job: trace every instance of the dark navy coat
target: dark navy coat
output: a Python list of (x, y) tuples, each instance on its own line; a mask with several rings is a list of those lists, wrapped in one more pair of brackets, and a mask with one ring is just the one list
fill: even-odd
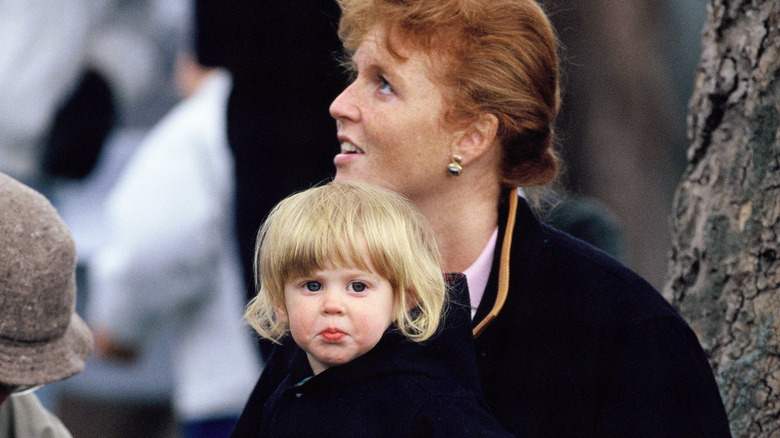
[[(475, 354), (484, 396), (497, 420), (511, 433), (523, 437), (730, 437), (725, 411), (709, 364), (696, 336), (675, 310), (648, 283), (604, 253), (568, 235), (540, 223), (522, 199), (518, 208), (510, 259), (510, 283), (507, 301), (498, 316), (475, 341)], [(263, 402), (281, 379), (272, 357), (237, 425), (234, 436), (254, 436), (248, 432), (257, 426)], [(505, 233), (506, 209), (500, 208), (499, 239), (488, 284), (474, 321), (475, 325), (488, 314), (496, 298), (500, 244)]]
[[(644, 280), (609, 256), (593, 247), (539, 222), (527, 204), (520, 199), (517, 213), (510, 260), (511, 274), (507, 302), (497, 317), (474, 342), (484, 395), (500, 423), (518, 436), (546, 437), (730, 437), (725, 411), (711, 368), (695, 334), (665, 299)], [(479, 321), (488, 313), (496, 298), (499, 251), (498, 244), (485, 293), (474, 320)], [(499, 223), (505, 223), (507, 212), (501, 208)], [(504, 227), (500, 227), (498, 243), (503, 241)]]

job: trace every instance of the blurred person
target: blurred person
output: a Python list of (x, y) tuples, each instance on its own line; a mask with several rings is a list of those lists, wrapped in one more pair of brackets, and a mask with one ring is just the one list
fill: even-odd
[(0, 172), (0, 438), (72, 437), (60, 420), (43, 407), (31, 389), (67, 378), (82, 371), (93, 347), (91, 332), (84, 322), (75, 312), (76, 286), (75, 282), (76, 250), (72, 236), (52, 205), (40, 193)]
[[(83, 81), (88, 86), (77, 88), (57, 114), (54, 127), (50, 132), (47, 156), (50, 198), (69, 227), (79, 248), (77, 273), (79, 313), (86, 316), (85, 304), (92, 293), (92, 286), (88, 280), (92, 256), (103, 244), (105, 233), (104, 207), (106, 197), (130, 157), (153, 125), (181, 98), (174, 90), (172, 76), (174, 54), (192, 22), (185, 17), (190, 0), (135, 0), (131, 1), (113, 1), (87, 38), (84, 68), (102, 77), (110, 86), (113, 109), (113, 124), (96, 158), (94, 153), (86, 158), (97, 159), (92, 170), (84, 176), (89, 163), (82, 154), (92, 142), (96, 126), (105, 126), (110, 107), (101, 112), (99, 104), (105, 97), (95, 81)], [(171, 406), (172, 382), (168, 357), (171, 343), (169, 333), (160, 333), (158, 337), (145, 341), (134, 361), (119, 361), (96, 355), (87, 370), (74, 378), (45, 387), (36, 393), (44, 404), (56, 413), (77, 437), (167, 437), (177, 429)]]
[(87, 314), (95, 328), (97, 349), (105, 356), (131, 360), (144, 340), (164, 334), (167, 327), (174, 330), (170, 354), (173, 377), (173, 405), (184, 437), (226, 437), (248, 396), (253, 382), (261, 368), (248, 328), (240, 322), (245, 290), (241, 274), (233, 222), (233, 161), (225, 136), (225, 108), (231, 84), (229, 73), (219, 69), (202, 69), (188, 56), (179, 59), (180, 82), (190, 94), (154, 127), (131, 158), (108, 197), (106, 208), (106, 242), (92, 256), (89, 278), (92, 286)]
[[(431, 0), (423, 2), (400, 2), (388, 0), (339, 0), (342, 10), (339, 34), (350, 57), (355, 79), (334, 101), (329, 109), (336, 122), (341, 150), (335, 157), (336, 179), (358, 179), (388, 188), (407, 196), (432, 225), (442, 255), (444, 272), (465, 272), (471, 300), (476, 358), (485, 398), (498, 422), (514, 435), (534, 437), (589, 436), (730, 436), (725, 411), (706, 355), (691, 328), (651, 285), (607, 254), (539, 222), (529, 205), (517, 195), (517, 188), (547, 184), (555, 179), (560, 164), (553, 148), (553, 123), (560, 107), (558, 48), (554, 29), (540, 5), (532, 0)], [(259, 413), (278, 381), (277, 367), (284, 367), (284, 349), (275, 350), (232, 436), (255, 436)]]
[[(288, 197), (274, 208), (259, 232), (255, 266), (258, 293), (247, 308), (245, 317), (261, 336), (277, 343), (290, 336), (298, 346), (284, 378), (263, 409), (259, 436), (290, 437), (316, 436), (429, 437), (502, 437), (509, 436), (487, 411), (478, 389), (478, 378), (472, 345), (468, 307), (459, 303), (456, 282), (463, 286), (463, 276), (451, 277), (453, 290), (449, 290), (441, 273), (439, 256), (432, 231), (425, 220), (403, 196), (365, 183), (341, 181), (314, 188)], [(335, 404), (347, 415), (335, 415), (325, 407)]]
[(291, 193), (304, 189), (333, 176), (332, 155), (338, 147), (335, 137), (335, 128), (327, 112), (328, 106), (343, 88), (345, 81), (341, 66), (334, 56), (341, 48), (335, 31), (339, 13), (335, 0), (301, 0), (294, 2), (226, 2), (219, 0), (196, 0), (197, 58), (202, 65), (226, 67), (231, 73), (234, 82), (227, 108), (227, 124), (229, 145), (235, 157), (236, 175), (236, 222), (248, 299), (254, 296), (252, 288), (252, 261), (256, 231), (272, 207)]
[[(700, 51), (700, 33), (706, 14), (706, 3), (699, 0), (638, 0), (634, 2), (617, 2), (598, 0), (547, 0), (551, 18), (561, 40), (564, 60), (565, 91), (560, 114), (556, 121), (556, 139), (568, 169), (560, 180), (575, 192), (592, 196), (610, 208), (620, 220), (627, 245), (623, 262), (657, 288), (664, 284), (671, 241), (668, 220), (671, 213), (672, 197), (686, 163), (685, 125), (687, 102), (695, 82), (694, 75)], [(700, 21), (681, 22), (679, 12), (699, 8)], [(688, 94), (680, 94), (687, 88)]]
[[(87, 266), (94, 249), (100, 245), (103, 228), (99, 210), (108, 191), (115, 183), (129, 157), (149, 130), (183, 97), (176, 89), (174, 74), (175, 55), (191, 32), (192, 18), (188, 17), (190, 0), (138, 0), (134, 1), (114, 1), (90, 34), (87, 43), (81, 86), (75, 89), (58, 113), (48, 139), (50, 155), (43, 161), (53, 178), (53, 202), (73, 233), (79, 247), (80, 264)], [(98, 138), (103, 139), (100, 149), (86, 156), (82, 155)], [(108, 128), (107, 136), (97, 134), (95, 124), (103, 131)]]
[(567, 191), (557, 191), (543, 194), (540, 199), (541, 206), (538, 214), (544, 223), (573, 236), (605, 252), (624, 264), (628, 261), (628, 253), (624, 233), (620, 222), (612, 210), (595, 199), (591, 197)]

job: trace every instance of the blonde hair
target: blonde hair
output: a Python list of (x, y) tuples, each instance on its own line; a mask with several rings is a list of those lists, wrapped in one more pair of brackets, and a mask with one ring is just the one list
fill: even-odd
[(260, 336), (278, 343), (289, 331), (289, 327), (278, 319), (273, 304), (284, 308), (284, 285), (290, 279), (329, 267), (362, 269), (376, 273), (387, 279), (392, 287), (396, 312), (395, 325), (404, 336), (418, 342), (430, 338), (436, 331), (445, 308), (447, 289), (441, 271), (440, 257), (432, 231), (426, 220), (407, 200), (397, 193), (358, 181), (336, 181), (295, 194), (280, 202), (271, 212), (258, 233), (254, 264), (257, 294), (248, 305), (244, 317)]
[(554, 139), (553, 124), (560, 107), (558, 48), (557, 38), (549, 18), (535, 0), (338, 0), (342, 13), (339, 25), (339, 35), (347, 52), (354, 53), (371, 30), (380, 25), (386, 36), (386, 48), (394, 57), (403, 58), (393, 46), (399, 42), (410, 48), (423, 50), (433, 59), (442, 61), (437, 73), (450, 107), (445, 119), (451, 123), (471, 121), (486, 113), (494, 114), (499, 120), (498, 136), (502, 146), (501, 178), (505, 187), (540, 185), (553, 181), (558, 173), (559, 160), (553, 148)]

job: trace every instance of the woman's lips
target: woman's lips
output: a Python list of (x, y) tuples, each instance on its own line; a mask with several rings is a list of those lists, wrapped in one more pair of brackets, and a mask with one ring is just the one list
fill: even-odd
[(351, 142), (347, 140), (343, 141), (342, 141), (340, 145), (340, 149), (342, 154), (347, 154), (356, 153), (361, 154), (364, 152), (363, 151)]
[(329, 328), (319, 333), (326, 341), (333, 342), (337, 342), (345, 336), (345, 333), (338, 329), (333, 328)]
[(345, 167), (358, 160), (364, 155), (364, 151), (348, 140), (342, 140), (339, 154), (335, 155), (334, 160), (334, 166), (343, 170)]
[(336, 167), (346, 166), (354, 161), (356, 161), (360, 154), (352, 153), (341, 153), (336, 155), (335, 156), (333, 162)]

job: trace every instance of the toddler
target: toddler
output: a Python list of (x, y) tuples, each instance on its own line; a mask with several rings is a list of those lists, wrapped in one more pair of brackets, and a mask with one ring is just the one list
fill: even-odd
[[(433, 234), (423, 217), (400, 195), (361, 182), (339, 181), (292, 195), (274, 208), (259, 231), (255, 261), (258, 295), (250, 302), (245, 317), (261, 336), (280, 344), (289, 334), (297, 345), (283, 379), (263, 408), (261, 436), (508, 436), (488, 412), (480, 394), (472, 344), (468, 307), (457, 302), (448, 307), (447, 290)], [(464, 288), (464, 277), (449, 276), (454, 288)]]

